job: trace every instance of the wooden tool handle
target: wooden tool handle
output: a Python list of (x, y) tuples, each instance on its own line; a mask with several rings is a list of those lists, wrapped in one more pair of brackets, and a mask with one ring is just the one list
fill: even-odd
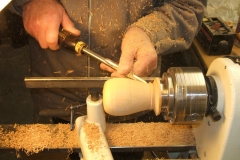
[(153, 83), (144, 83), (126, 78), (113, 78), (106, 81), (103, 88), (103, 105), (104, 109), (108, 114), (116, 116), (122, 116), (127, 115), (146, 110), (154, 110), (156, 115), (160, 114), (161, 96), (160, 86), (160, 82), (159, 78), (156, 78)]

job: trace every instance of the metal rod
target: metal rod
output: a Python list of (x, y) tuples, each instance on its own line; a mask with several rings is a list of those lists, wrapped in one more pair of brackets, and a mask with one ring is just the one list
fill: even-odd
[(95, 59), (105, 64), (107, 63), (106, 59), (105, 58), (101, 56), (86, 48), (84, 48), (83, 47), (82, 52), (85, 53)]
[[(106, 81), (112, 77), (26, 77), (24, 80), (27, 88), (87, 88), (91, 87), (102, 88), (104, 85), (105, 81)], [(144, 80), (148, 82), (152, 82), (156, 77), (143, 77)]]
[[(118, 66), (119, 65), (114, 62), (103, 57), (96, 53), (95, 53), (92, 51), (86, 48), (84, 48), (83, 47), (82, 52), (94, 58), (108, 66), (115, 70), (117, 70)], [(139, 77), (132, 72), (131, 72), (125, 76), (128, 77), (128, 78), (140, 81), (144, 83), (148, 83), (145, 80)]]
[[(126, 146), (118, 147), (110, 146), (110, 150), (113, 152), (132, 152), (149, 151), (161, 151), (176, 152), (183, 151), (196, 150), (196, 146), (188, 145), (190, 146), (186, 145), (180, 146), (182, 145), (178, 145), (174, 146), (150, 146), (134, 147), (130, 147)], [(69, 151), (69, 148), (65, 147), (59, 148), (52, 148), (50, 147), (45, 149), (43, 151), (50, 152), (56, 151), (54, 152), (65, 152)], [(15, 151), (15, 149), (10, 147), (0, 146), (0, 150), (3, 151), (3, 150), (8, 151)], [(74, 152), (78, 152), (82, 149), (79, 147), (77, 148), (71, 148)]]

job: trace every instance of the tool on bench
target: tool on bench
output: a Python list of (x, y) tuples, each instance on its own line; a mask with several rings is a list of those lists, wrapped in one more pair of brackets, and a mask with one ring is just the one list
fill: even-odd
[[(73, 51), (75, 51), (77, 55), (82, 55), (82, 53), (84, 53), (94, 58), (108, 66), (115, 70), (117, 70), (118, 66), (119, 65), (114, 62), (99, 55), (100, 54), (95, 53), (87, 48), (87, 44), (78, 39), (80, 38), (70, 32), (63, 29), (59, 33), (59, 42), (60, 46), (70, 50)], [(125, 76), (131, 79), (136, 80), (146, 83), (147, 83), (145, 80), (137, 76), (131, 72)]]

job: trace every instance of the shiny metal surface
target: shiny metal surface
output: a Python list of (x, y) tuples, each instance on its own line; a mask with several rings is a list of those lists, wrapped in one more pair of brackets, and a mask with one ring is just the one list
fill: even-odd
[[(25, 84), (27, 88), (84, 88), (93, 87), (102, 88), (105, 82), (106, 81), (112, 77), (26, 77), (24, 80)], [(154, 80), (155, 77), (143, 77), (144, 81), (150, 82)]]
[[(110, 150), (113, 152), (134, 152), (149, 151), (172, 152), (178, 152), (185, 151), (196, 150), (196, 146), (194, 145), (177, 145), (175, 146), (141, 146), (137, 147), (125, 146), (114, 147), (116, 146), (110, 146)], [(59, 152), (68, 152), (70, 148), (64, 147), (60, 148), (46, 148), (41, 151), (42, 152), (56, 151)], [(0, 150), (3, 151), (11, 151), (15, 152), (16, 150), (13, 148), (8, 147), (0, 146)], [(71, 151), (76, 152), (80, 152), (81, 150), (81, 148), (71, 148)]]
[(164, 106), (162, 106), (162, 110), (164, 114), (165, 119), (170, 121), (171, 124), (196, 124), (200, 123), (204, 116), (206, 112), (207, 102), (207, 96), (208, 96), (204, 77), (200, 69), (195, 67), (173, 67), (168, 69), (167, 73), (163, 74), (163, 91), (162, 91)]
[[(200, 123), (204, 116), (206, 112), (207, 106), (207, 99), (208, 95), (206, 86), (204, 76), (200, 69), (195, 67), (173, 67), (168, 69), (168, 71), (163, 74), (162, 79), (160, 79), (161, 88), (160, 89), (162, 101), (160, 108), (165, 120), (169, 120), (171, 124), (196, 124)], [(25, 77), (25, 83), (27, 88), (87, 88), (91, 87), (102, 88), (107, 80), (112, 77)], [(115, 119), (121, 119), (120, 121), (134, 118), (147, 113), (142, 112), (126, 117), (117, 117), (109, 118), (110, 121), (115, 121)], [(157, 77), (143, 77), (144, 81), (148, 82), (152, 82)]]
[(162, 88), (161, 92), (162, 98), (162, 103), (161, 110), (165, 120), (170, 120), (173, 115), (174, 98), (174, 88), (171, 76), (169, 73), (165, 72), (164, 74), (163, 72), (162, 81), (161, 79)]
[(110, 146), (111, 151), (115, 152), (115, 151), (119, 152), (123, 152), (127, 151), (125, 152), (134, 151), (132, 152), (141, 151), (170, 151), (168, 152), (172, 151), (176, 151), (180, 152), (181, 151), (196, 150), (196, 146), (194, 145), (176, 145), (174, 146), (139, 146), (137, 147), (133, 146), (135, 147), (127, 146), (121, 146), (113, 147), (115, 146)]
[(99, 77), (95, 78), (87, 77), (49, 77), (26, 77), (24, 80), (27, 88), (82, 88), (93, 87), (97, 87), (102, 88), (104, 84), (105, 81), (109, 79), (108, 77)]
[[(105, 81), (106, 81), (112, 77), (25, 77), (24, 81), (27, 88), (102, 88), (104, 85)], [(106, 114), (106, 121), (109, 122), (119, 122), (123, 121), (130, 120), (143, 115), (149, 112), (150, 111), (143, 111), (141, 112), (140, 112), (125, 116), (113, 116)], [(70, 116), (70, 111), (68, 112), (63, 111), (65, 112), (58, 111), (60, 112), (55, 111), (53, 112), (44, 110), (44, 111), (39, 112), (42, 114), (50, 116), (50, 117), (55, 115), (56, 114), (61, 117)], [(153, 81), (155, 77), (143, 77), (144, 81), (148, 82), (152, 82)], [(80, 115), (84, 114), (85, 115), (86, 115), (85, 111), (80, 111)]]
[[(96, 53), (95, 53), (92, 51), (86, 48), (81, 49), (83, 50), (79, 50), (80, 53), (80, 51), (94, 58), (108, 66), (115, 70), (117, 70), (118, 66), (118, 64), (110, 60), (103, 57)], [(132, 72), (131, 72), (125, 76), (131, 79), (140, 81), (144, 83), (148, 83), (145, 80), (139, 77)]]

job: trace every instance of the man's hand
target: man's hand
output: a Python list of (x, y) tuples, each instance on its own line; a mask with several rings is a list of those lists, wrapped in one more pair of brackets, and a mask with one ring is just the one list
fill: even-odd
[(122, 52), (119, 65), (117, 72), (103, 64), (100, 65), (101, 68), (110, 72), (114, 72), (111, 75), (117, 77), (128, 74), (131, 70), (135, 74), (139, 76), (146, 76), (150, 75), (157, 66), (157, 54), (155, 49), (148, 35), (141, 29), (137, 27), (131, 27), (126, 33), (123, 39), (121, 48)]
[(80, 35), (80, 31), (75, 28), (73, 23), (68, 16), (65, 11), (65, 10), (60, 3), (55, 0), (32, 0), (23, 6), (23, 20), (24, 26), (27, 32), (37, 40), (42, 48), (47, 49), (45, 48), (49, 48), (53, 50), (57, 50), (59, 48), (58, 43), (58, 36), (60, 25), (65, 29), (71, 32), (76, 35)]

